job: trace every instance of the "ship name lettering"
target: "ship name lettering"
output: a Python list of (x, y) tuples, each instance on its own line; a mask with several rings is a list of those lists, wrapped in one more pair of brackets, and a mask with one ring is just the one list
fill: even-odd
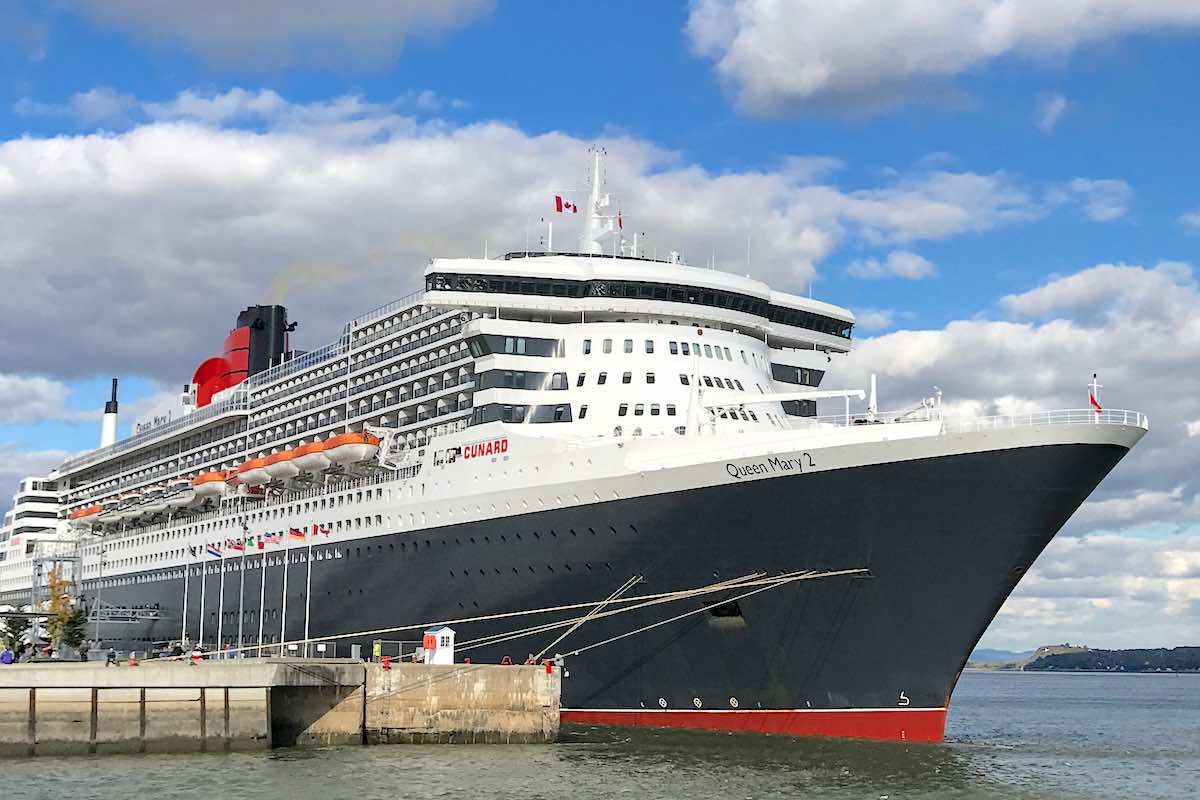
[(462, 449), (462, 458), (465, 460), (506, 453), (508, 448), (508, 441), (507, 436), (493, 440), (465, 445)]

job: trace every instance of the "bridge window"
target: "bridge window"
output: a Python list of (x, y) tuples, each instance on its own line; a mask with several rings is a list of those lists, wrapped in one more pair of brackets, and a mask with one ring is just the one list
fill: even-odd
[(598, 374), (597, 383), (598, 385), (602, 385), (606, 384), (607, 378), (607, 372), (601, 372)]
[(633, 352), (633, 339), (624, 339), (624, 353), (629, 354)]
[(627, 415), (628, 411), (628, 404), (623, 403), (619, 405), (618, 412), (618, 416), (623, 417)]
[(582, 351), (585, 356), (591, 353), (591, 340), (586, 338), (583, 342), (583, 349)]
[(648, 354), (654, 354), (654, 340), (645, 340), (645, 352)]
[(624, 372), (622, 376), (622, 384), (631, 384), (631, 372)]

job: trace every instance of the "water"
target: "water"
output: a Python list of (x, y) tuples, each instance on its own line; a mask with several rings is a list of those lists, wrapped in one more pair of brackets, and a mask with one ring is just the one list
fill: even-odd
[(224, 755), (47, 758), (0, 762), (0, 796), (7, 798), (84, 798), (285, 797), (291, 800), (346, 798), (548, 798), (574, 800), (593, 798), (669, 798), (739, 800), (746, 798), (1066, 798), (1179, 798), (1200, 793), (1200, 675), (1142, 675), (967, 673), (956, 690), (944, 745), (885, 744), (694, 732), (567, 727), (559, 744), (548, 746), (392, 746)]

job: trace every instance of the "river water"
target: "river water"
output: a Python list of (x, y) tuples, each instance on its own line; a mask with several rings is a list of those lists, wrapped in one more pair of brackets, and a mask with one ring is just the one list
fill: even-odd
[(1200, 794), (1200, 675), (1154, 675), (966, 673), (955, 691), (944, 745), (871, 743), (699, 732), (565, 727), (560, 743), (547, 746), (386, 746), (245, 754), (79, 757), (0, 761), (0, 798), (226, 798), (249, 797), (325, 800), (340, 798), (566, 798), (683, 798), (687, 800), (761, 798), (1133, 798), (1182, 798)]

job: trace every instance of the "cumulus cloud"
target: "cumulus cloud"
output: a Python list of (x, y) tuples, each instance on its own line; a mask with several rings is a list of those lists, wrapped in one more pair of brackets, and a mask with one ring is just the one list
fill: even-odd
[(882, 261), (875, 259), (863, 259), (852, 262), (847, 268), (849, 276), (866, 279), (879, 279), (892, 277), (915, 280), (933, 276), (936, 272), (935, 266), (921, 255), (905, 251), (893, 251)]
[(0, 424), (32, 424), (47, 421), (78, 421), (96, 418), (99, 414), (73, 411), (67, 408), (66, 401), (69, 389), (60, 381), (44, 377), (0, 373)]
[(66, 450), (51, 449), (32, 451), (26, 450), (10, 442), (0, 442), (0, 509), (6, 510), (11, 506), (10, 497), (15, 493), (20, 480), (30, 476), (43, 476), (75, 453)]
[(1090, 220), (1098, 222), (1109, 222), (1127, 215), (1129, 201), (1132, 195), (1132, 188), (1126, 181), (1110, 179), (1095, 180), (1083, 178), (1076, 178), (1061, 187), (1056, 191), (1072, 194), (1082, 200), (1084, 214)]
[[(562, 188), (584, 185), (587, 141), (556, 133), (531, 135), (505, 122), (458, 126), (402, 113), (400, 106), (433, 102), (415, 97), (377, 103), (354, 95), (298, 105), (269, 90), (234, 89), (220, 94), (185, 92), (168, 101), (137, 103), (147, 120), (121, 132), (12, 139), (0, 143), (0, 279), (23, 290), (0, 295), (0, 371), (70, 377), (95, 373), (140, 374), (173, 387), (218, 346), (240, 308), (270, 299), (286, 302), (301, 325), (295, 341), (313, 347), (331, 340), (347, 320), (381, 301), (414, 290), (429, 256), (480, 254), (485, 238), (494, 252), (537, 244), (549, 197)], [(839, 163), (826, 157), (792, 157), (773, 171), (711, 172), (645, 140), (618, 136), (600, 142), (609, 148), (608, 183), (649, 255), (676, 249), (698, 264), (716, 253), (718, 264), (742, 271), (748, 235), (753, 240), (751, 272), (786, 290), (807, 287), (817, 264), (848, 239), (883, 245), (945, 238), (1040, 218), (1049, 208), (1034, 198), (1044, 192), (1002, 173), (927, 171), (884, 177), (877, 186), (846, 190), (829, 181)], [(555, 226), (556, 242), (573, 243), (574, 220)], [(908, 255), (888, 259), (910, 273), (924, 269)], [(70, 326), (52, 309), (79, 309)], [(40, 331), (37, 352), (25, 346), (30, 329)]]
[(395, 61), (409, 34), (435, 34), (461, 27), (491, 10), (492, 0), (439, 0), (431, 3), (418, 0), (344, 0), (338, 3), (286, 0), (213, 0), (203, 3), (147, 3), (142, 0), (67, 0), (68, 4), (102, 24), (166, 45), (180, 44), (212, 62), (259, 69), (274, 69), (295, 63), (371, 68), (385, 66)]
[(1186, 212), (1180, 216), (1179, 221), (1185, 227), (1192, 230), (1200, 230), (1200, 208), (1192, 211)]
[(891, 327), (894, 323), (896, 316), (896, 311), (889, 309), (859, 309), (855, 312), (855, 326), (857, 330), (872, 331), (882, 330)]
[(1043, 95), (1039, 100), (1036, 119), (1038, 128), (1045, 133), (1051, 133), (1057, 126), (1069, 108), (1069, 100), (1060, 94)]
[(1088, 0), (1049, 4), (1032, 0), (955, 0), (951, 2), (862, 0), (834, 3), (806, 0), (692, 0), (685, 32), (696, 54), (712, 60), (721, 79), (729, 86), (741, 108), (753, 114), (776, 115), (811, 108), (845, 108), (861, 111), (878, 110), (915, 96), (946, 92), (951, 79), (1003, 56), (1034, 57), (1063, 56), (1083, 44), (1138, 32), (1200, 26), (1200, 6), (1189, 0)]

